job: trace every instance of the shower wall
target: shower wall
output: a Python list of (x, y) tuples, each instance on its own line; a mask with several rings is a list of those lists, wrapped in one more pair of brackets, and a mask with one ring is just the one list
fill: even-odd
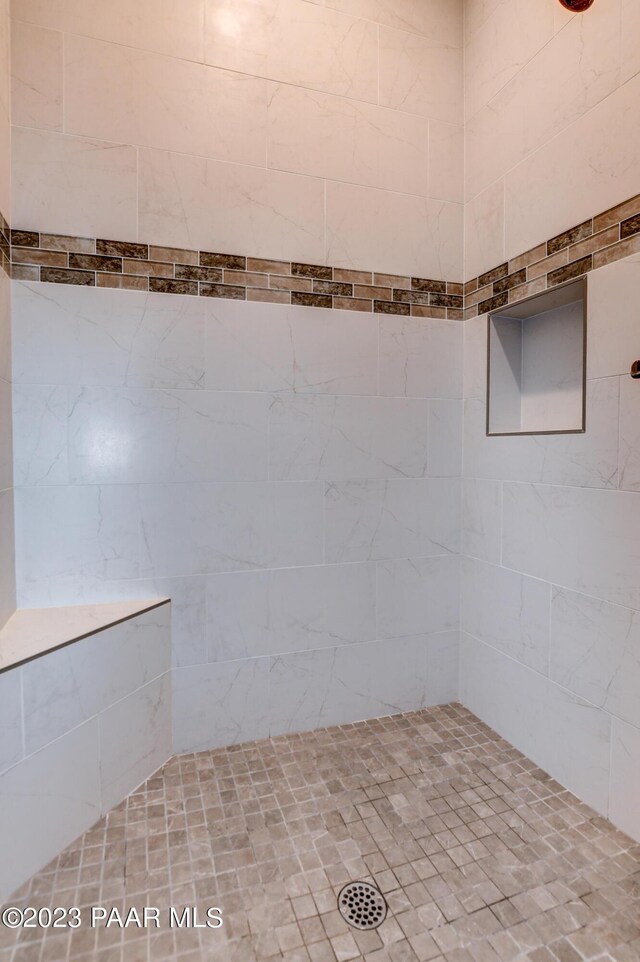
[[(629, 223), (629, 235), (614, 253), (631, 255), (612, 264), (605, 250), (588, 276), (587, 430), (584, 436), (485, 438), (486, 314), (465, 320), (465, 407), (461, 675), (460, 700), (555, 777), (630, 834), (640, 838), (638, 799), (640, 791), (640, 472), (640, 388), (627, 374), (639, 351), (637, 309), (640, 298), (640, 236)], [(638, 5), (632, 2), (597, 3), (583, 16), (570, 16), (556, 3), (476, 3), (467, 5), (467, 192), (466, 277), (509, 262), (509, 274), (538, 259), (540, 266), (529, 269), (528, 280), (616, 241), (607, 216), (590, 223), (590, 218), (638, 192), (640, 163), (640, 62), (637, 51)], [(545, 247), (547, 239), (586, 220), (572, 240), (585, 239), (582, 251), (562, 243)], [(539, 250), (518, 261), (518, 256), (540, 244)], [(488, 43), (496, 56), (481, 56)]]
[[(35, 606), (164, 594), (173, 598), (174, 749), (188, 751), (450, 701), (457, 696), (462, 405), (462, 324), (438, 308), (413, 317), (406, 302), (375, 312), (14, 281), (17, 558), (20, 604)], [(332, 265), (374, 271), (460, 281), (462, 272), (462, 10), (460, 2), (359, 3), (249, 2), (121, 3), (15, 1), (14, 10), (14, 227)], [(385, 280), (410, 288), (407, 276)], [(369, 273), (369, 298), (380, 297)]]
[(8, 0), (1, 0), (0, 5), (0, 628), (15, 609), (14, 532), (11, 392), (11, 287), (8, 275), (8, 256), (6, 223), (10, 216), (10, 102), (9, 9)]

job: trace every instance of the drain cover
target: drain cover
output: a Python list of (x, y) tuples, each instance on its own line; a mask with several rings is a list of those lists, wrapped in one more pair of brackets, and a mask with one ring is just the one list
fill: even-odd
[(381, 925), (387, 915), (387, 904), (383, 896), (376, 887), (366, 882), (354, 882), (346, 885), (338, 895), (338, 907), (341, 914), (352, 927), (362, 930), (374, 929)]

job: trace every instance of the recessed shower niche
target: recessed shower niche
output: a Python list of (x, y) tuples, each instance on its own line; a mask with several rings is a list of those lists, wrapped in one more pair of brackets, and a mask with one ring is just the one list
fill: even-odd
[(488, 322), (487, 435), (582, 433), (585, 429), (586, 327), (586, 278), (583, 277), (491, 313)]

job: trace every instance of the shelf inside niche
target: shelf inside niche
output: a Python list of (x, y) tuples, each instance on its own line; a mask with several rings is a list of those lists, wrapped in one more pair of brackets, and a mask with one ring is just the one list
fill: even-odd
[(585, 430), (586, 327), (586, 278), (583, 277), (490, 313), (488, 323), (487, 436), (534, 434), (581, 433)]

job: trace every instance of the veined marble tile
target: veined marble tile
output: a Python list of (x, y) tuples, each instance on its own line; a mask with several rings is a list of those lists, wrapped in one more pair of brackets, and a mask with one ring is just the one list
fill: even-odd
[(566, 688), (597, 706), (640, 728), (640, 612), (616, 605), (561, 588), (555, 588), (553, 593), (550, 672), (551, 678)]
[(126, 0), (112, 0), (107, 8), (98, 0), (12, 0), (12, 16), (30, 23), (145, 50), (150, 50), (189, 60), (203, 60), (203, 22), (204, 0), (182, 0), (178, 9), (172, 0), (136, 0), (135, 5)]
[[(268, 119), (268, 166), (272, 168), (423, 196), (434, 196), (429, 190), (429, 166), (425, 161), (429, 148), (429, 121), (403, 112), (287, 85), (278, 85), (269, 100)], [(441, 198), (461, 201), (460, 196), (450, 198), (443, 193)], [(460, 158), (463, 151), (458, 143)]]
[(371, 641), (376, 638), (376, 573), (374, 564), (351, 564), (291, 568), (254, 572), (228, 573), (209, 576), (207, 580), (207, 625), (208, 661), (221, 661)]
[(213, 158), (219, 160), (265, 166), (267, 105), (270, 85), (263, 79), (184, 60), (79, 36), (69, 32), (65, 37), (64, 75), (65, 93), (65, 131), (71, 134)]
[(429, 197), (460, 203), (464, 202), (464, 126), (432, 120), (429, 123)]
[[(427, 448), (432, 422), (428, 402), (422, 400), (398, 398), (373, 398), (280, 395), (272, 401), (269, 417), (269, 480), (344, 480), (360, 478), (422, 477), (427, 474), (428, 463)], [(434, 439), (434, 461), (437, 453)]]
[(463, 325), (457, 321), (394, 316), (381, 316), (380, 321), (380, 393), (385, 395), (439, 398), (457, 398), (462, 396), (462, 374), (461, 359), (463, 351)]
[(460, 567), (458, 555), (428, 558), (417, 558), (377, 562), (377, 638), (392, 638), (457, 629), (459, 625)]
[(475, 196), (465, 206), (465, 261), (464, 278), (473, 278), (503, 262), (505, 258), (504, 226), (505, 218), (505, 180), (501, 178)]
[(64, 486), (43, 486), (21, 487), (15, 490), (16, 514), (16, 567), (21, 607), (35, 607), (60, 603), (59, 592), (98, 581), (137, 577), (139, 569), (139, 525), (140, 513), (137, 487), (125, 485), (98, 485)]
[(640, 52), (635, 41), (640, 31), (640, 9), (634, 0), (622, 0), (621, 54), (621, 80), (623, 84), (640, 72)]
[(235, 70), (359, 100), (375, 102), (377, 98), (377, 27), (365, 20), (343, 15), (328, 8), (298, 0), (206, 0), (205, 41), (205, 61), (230, 70)]
[(267, 426), (269, 399), (268, 395), (214, 392), (125, 388), (90, 388), (72, 392), (69, 422), (69, 472), (73, 483), (224, 481), (261, 481), (267, 479)]
[(0, 271), (0, 378), (8, 381), (12, 381), (12, 332), (11, 315), (12, 309), (11, 298), (12, 282), (4, 273)]
[(463, 367), (463, 398), (479, 398), (484, 400), (486, 396), (487, 364), (487, 315), (481, 315), (464, 322), (463, 347), (464, 358)]
[(608, 807), (609, 765), (611, 718), (604, 712), (560, 688), (548, 679), (464, 633), (461, 641), (460, 698), (474, 713), (571, 791), (602, 814), (606, 815)]
[(14, 384), (13, 389), (13, 413), (15, 429), (14, 458), (14, 480), (16, 485), (45, 484), (68, 484), (70, 480), (68, 458), (69, 397), (66, 386), (24, 384)]
[(507, 566), (558, 585), (570, 588), (618, 604), (640, 609), (640, 495), (636, 493), (587, 488), (505, 483), (503, 494), (503, 563)]
[(622, 377), (620, 383), (620, 467), (619, 471), (620, 485), (622, 489), (640, 492), (640, 392), (638, 382), (628, 377)]
[(462, 400), (436, 399), (429, 401), (428, 456), (428, 475), (432, 477), (458, 477), (462, 474), (463, 404)]
[(98, 719), (93, 719), (54, 742), (47, 749), (29, 757), (0, 776), (0, 842), (3, 854), (0, 864), (0, 899), (3, 903), (10, 894), (81, 834), (89, 829), (101, 814), (98, 731)]
[(326, 6), (377, 22), (395, 28), (417, 33), (448, 44), (457, 45), (462, 44), (463, 6), (461, 0), (326, 0)]
[(55, 30), (43, 29), (14, 19), (11, 23), (11, 68), (12, 104), (11, 115), (13, 125), (62, 131), (63, 121), (63, 108), (62, 97), (63, 89), (62, 52), (63, 34)]
[(463, 232), (463, 205), (356, 185), (330, 181), (326, 185), (326, 263), (341, 267), (386, 272), (458, 282), (463, 274), (462, 236)]
[(100, 736), (100, 770), (102, 809), (104, 813), (117, 804), (162, 766), (172, 754), (171, 673), (165, 673), (107, 709), (99, 716)]
[(460, 482), (454, 479), (414, 479), (408, 480), (381, 480), (334, 482), (327, 485), (325, 500), (325, 542), (326, 560), (332, 562), (380, 560), (438, 555), (459, 550), (460, 530)]
[(324, 485), (320, 482), (267, 483), (239, 483), (185, 484), (179, 488), (171, 484), (146, 485), (141, 503), (143, 555), (140, 570), (143, 576), (170, 577), (205, 574), (233, 570), (318, 564), (322, 562), (322, 501)]
[(472, 398), (465, 402), (465, 474), (472, 477), (492, 477), (502, 479), (608, 488), (616, 488), (618, 472), (618, 434), (619, 382), (617, 378), (604, 378), (587, 382), (587, 407), (586, 434), (532, 435), (497, 437), (486, 437), (486, 409), (484, 400)]
[(322, 180), (294, 174), (155, 149), (139, 149), (139, 213), (140, 235), (156, 244), (217, 251), (238, 251), (251, 256), (320, 263), (324, 261), (324, 186)]
[[(637, 312), (634, 308), (640, 297), (640, 255), (632, 255), (594, 271), (588, 277), (588, 341), (587, 364), (588, 377), (595, 378), (623, 375), (623, 383), (621, 387), (621, 397), (626, 399), (629, 387), (626, 383), (632, 361), (638, 355), (637, 330)], [(624, 404), (623, 400), (620, 413), (624, 416)], [(612, 317), (616, 318), (612, 328)]]
[(164, 294), (109, 290), (41, 283), (31, 284), (13, 282), (14, 340), (14, 382), (37, 384), (66, 384), (87, 387), (149, 387), (173, 389), (201, 387), (204, 376), (205, 332), (204, 327), (205, 299), (185, 296), (171, 297)]
[(190, 752), (230, 745), (267, 737), (269, 733), (269, 707), (268, 702), (269, 658), (253, 658), (240, 660), (179, 668), (173, 672), (173, 749), (175, 753)]
[(168, 671), (171, 664), (170, 609), (167, 605), (49, 653), (22, 666), (25, 740), (25, 750), (28, 755), (42, 748), (51, 741), (114, 704)]
[(525, 576), (511, 570), (470, 558), (463, 558), (462, 565), (461, 622), (464, 631), (544, 675), (549, 674), (549, 648), (551, 597), (551, 587), (548, 583)]
[(297, 393), (377, 395), (378, 319), (371, 314), (268, 304), (247, 304), (221, 300), (207, 305), (206, 371), (205, 384), (210, 389), (236, 391), (292, 391)]
[(0, 627), (4, 624), (16, 608), (15, 560), (14, 543), (14, 492), (12, 488), (0, 492), (0, 530), (3, 536), (0, 540)]
[(635, 801), (640, 795), (640, 730), (614, 717), (612, 723), (611, 754), (611, 778), (609, 818), (616, 826), (636, 840), (640, 840), (640, 813)]
[(0, 491), (8, 490), (12, 485), (14, 473), (12, 454), (12, 389), (10, 383), (0, 378)]
[(96, 237), (138, 239), (137, 200), (137, 153), (135, 147), (98, 140), (63, 135), (57, 132), (14, 127), (12, 133), (12, 169), (11, 212), (12, 222), (22, 229)]
[(463, 123), (463, 52), (461, 46), (438, 42), (432, 39), (414, 34), (381, 26), (379, 36), (380, 51), (379, 100), (384, 105), (439, 120), (455, 123)]
[(457, 653), (458, 633), (454, 631), (428, 635), (282, 655), (271, 659), (270, 678), (271, 736), (291, 732), (302, 731), (394, 713), (429, 704), (439, 704), (453, 697), (457, 681)]
[(22, 706), (21, 683), (22, 676), (20, 667), (0, 674), (0, 773), (22, 759), (23, 751)]
[(462, 533), (462, 553), (489, 562), (499, 564), (501, 557), (501, 544), (502, 482), (495, 480), (473, 479), (464, 478), (463, 483)]

